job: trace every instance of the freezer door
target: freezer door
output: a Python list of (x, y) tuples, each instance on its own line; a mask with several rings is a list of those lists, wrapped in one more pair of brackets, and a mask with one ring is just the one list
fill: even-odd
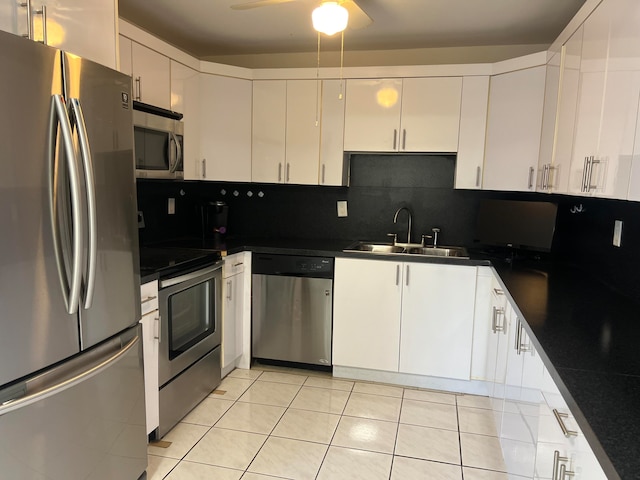
[(77, 356), (73, 359), (39, 375), (0, 391), (0, 461), (2, 478), (42, 480), (135, 480), (141, 477), (147, 466), (147, 439), (145, 423), (145, 405), (140, 327), (134, 327), (121, 335)]
[[(64, 170), (63, 166), (68, 159), (61, 149), (51, 149), (49, 143), (50, 120), (53, 109), (52, 94), (62, 94), (59, 51), (4, 32), (0, 32), (0, 91), (4, 92), (0, 114), (0, 218), (2, 229), (0, 236), (0, 386), (57, 362), (78, 352), (79, 348), (77, 315), (68, 313), (65, 301), (69, 294), (68, 271), (59, 272), (54, 245), (53, 225), (60, 226), (60, 216), (52, 222), (52, 217), (56, 210), (53, 199), (68, 198), (51, 179)], [(63, 266), (73, 261), (67, 242), (61, 242), (57, 257)], [(50, 163), (48, 159), (50, 152), (54, 152)]]
[(331, 365), (332, 309), (333, 280), (327, 279), (253, 274), (252, 332), (252, 354), (254, 358), (295, 362), (327, 366)]
[(78, 147), (78, 155), (82, 172), (83, 192), (86, 197), (86, 241), (83, 292), (80, 304), (81, 348), (88, 348), (136, 323), (140, 317), (138, 241), (137, 233), (136, 198), (134, 171), (132, 114), (130, 94), (131, 78), (93, 62), (65, 53), (63, 65), (65, 72), (65, 94)]

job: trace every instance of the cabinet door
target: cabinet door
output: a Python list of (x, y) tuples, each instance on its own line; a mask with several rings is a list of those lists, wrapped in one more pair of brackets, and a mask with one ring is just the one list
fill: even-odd
[(242, 327), (243, 291), (243, 278), (242, 273), (238, 273), (223, 280), (223, 294), (224, 298), (223, 309), (222, 350), (222, 369), (224, 373), (233, 369), (237, 359), (242, 353), (242, 339), (243, 331)]
[[(118, 52), (116, 51), (117, 17), (117, 4), (112, 0), (85, 0), (81, 2), (71, 2), (63, 0), (41, 0), (32, 2), (32, 9), (39, 9), (42, 4), (47, 6), (47, 17), (46, 28), (47, 44), (109, 67), (115, 69)], [(34, 15), (34, 39), (39, 41), (43, 39), (42, 15)]]
[(252, 172), (251, 181), (261, 183), (282, 183), (284, 179), (286, 120), (286, 80), (255, 80), (253, 84), (252, 146)]
[(455, 182), (455, 189), (479, 189), (482, 185), (482, 171), (484, 162), (487, 116), (489, 92), (489, 76), (478, 76), (476, 77), (464, 77), (462, 87), (462, 95), (458, 144), (456, 161)]
[(21, 2), (10, 0), (4, 0), (0, 2), (0, 30), (17, 35), (27, 35), (28, 29), (27, 23), (26, 8), (21, 6)]
[(403, 83), (401, 79), (349, 79), (346, 83), (344, 151), (375, 151), (386, 152), (397, 151), (400, 139), (400, 118)]
[(146, 103), (166, 109), (171, 109), (170, 65), (170, 59), (167, 57), (133, 41), (132, 46), (132, 62), (134, 85), (133, 84), (134, 99)]
[(576, 114), (576, 123), (570, 177), (569, 192), (575, 194), (586, 194), (597, 188), (596, 180), (601, 169), (598, 163), (594, 175), (589, 183), (589, 172), (592, 171), (591, 158), (597, 161), (605, 84), (609, 28), (609, 23), (607, 2), (603, 2), (584, 23), (580, 71), (579, 90)]
[(561, 53), (556, 53), (551, 58), (546, 66), (545, 90), (541, 134), (537, 179), (538, 179), (536, 190), (540, 192), (547, 193), (551, 192), (553, 183), (552, 172), (553, 157), (556, 137), (556, 120), (558, 109), (559, 90), (560, 86)]
[(129, 38), (119, 35), (119, 71), (127, 75), (132, 76), (132, 42)]
[(319, 176), (320, 134), (321, 127), (320, 118), (321, 84), (315, 80), (287, 80), (286, 85), (286, 129), (285, 144), (286, 160), (284, 176), (284, 183), (317, 185)]
[(199, 124), (201, 179), (216, 181), (251, 182), (251, 140), (252, 88), (251, 81), (247, 80), (206, 74), (200, 74)]
[(199, 72), (171, 59), (170, 65), (171, 71), (171, 110), (183, 113), (184, 133), (185, 140), (183, 149), (185, 179), (199, 179), (201, 166), (200, 127), (201, 92), (199, 77)]
[(484, 190), (531, 191), (535, 190), (540, 141), (546, 70), (545, 65), (494, 76), (490, 83), (490, 92), (483, 186)]
[(462, 89), (462, 77), (436, 77), (432, 78), (408, 78), (403, 80), (402, 89), (401, 131), (398, 150), (410, 152), (456, 152), (458, 148), (458, 136), (460, 124), (460, 112)]
[(466, 380), (470, 380), (475, 290), (476, 286), (476, 268), (464, 266), (411, 263), (405, 263), (404, 269), (400, 353), (400, 372)]
[(347, 174), (344, 162), (344, 137), (345, 103), (344, 92), (345, 82), (338, 80), (322, 80), (322, 89), (321, 128), (320, 161), (320, 176), (319, 181), (320, 185), (339, 186), (347, 186)]
[(333, 365), (397, 372), (400, 340), (400, 321), (402, 288), (401, 279), (402, 263), (362, 259), (336, 258), (335, 263), (333, 326)]
[(580, 79), (580, 67), (582, 51), (582, 40), (584, 28), (582, 25), (569, 39), (563, 46), (561, 64), (561, 75), (559, 93), (555, 148), (553, 155), (553, 168), (551, 172), (551, 192), (567, 193), (569, 189), (569, 182), (573, 151), (573, 146)]
[(147, 434), (153, 432), (159, 425), (159, 396), (158, 373), (158, 358), (159, 346), (158, 342), (159, 324), (159, 314), (157, 310), (142, 317), (141, 321), (142, 327), (143, 354), (145, 387), (145, 402), (146, 416)]

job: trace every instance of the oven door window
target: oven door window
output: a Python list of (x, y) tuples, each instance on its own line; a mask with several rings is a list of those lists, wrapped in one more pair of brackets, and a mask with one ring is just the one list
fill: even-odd
[(167, 133), (160, 131), (136, 126), (134, 129), (136, 168), (142, 170), (157, 170), (161, 171), (169, 169), (168, 142), (169, 137)]
[(169, 356), (170, 360), (178, 356), (207, 336), (215, 333), (216, 326), (215, 317), (215, 281), (211, 279), (173, 294), (168, 299), (169, 325)]

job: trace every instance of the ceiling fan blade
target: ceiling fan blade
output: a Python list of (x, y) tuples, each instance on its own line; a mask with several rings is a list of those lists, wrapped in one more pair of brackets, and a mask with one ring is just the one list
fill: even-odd
[(367, 27), (373, 23), (373, 19), (353, 0), (345, 0), (340, 4), (347, 9), (349, 13), (349, 19), (348, 23), (350, 29), (359, 29)]
[(244, 3), (231, 5), (231, 9), (238, 10), (243, 10), (273, 5), (284, 3), (289, 3), (298, 0), (255, 0), (255, 1)]

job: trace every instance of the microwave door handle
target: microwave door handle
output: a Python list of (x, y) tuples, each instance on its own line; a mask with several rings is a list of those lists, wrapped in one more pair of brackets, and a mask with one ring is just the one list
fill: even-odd
[(181, 147), (177, 137), (173, 132), (170, 132), (170, 135), (176, 146), (176, 157), (175, 161), (170, 169), (170, 173), (175, 173), (175, 172), (182, 162), (182, 147)]
[[(82, 246), (83, 222), (80, 205), (80, 181), (70, 121), (63, 97), (58, 94), (54, 94), (51, 99), (49, 134), (49, 165), (52, 172), (50, 179), (50, 209), (55, 256), (64, 299), (67, 312), (71, 315), (77, 313), (82, 279)], [(53, 183), (56, 177), (53, 173), (58, 126), (61, 134), (67, 167), (70, 190), (72, 221), (73, 225), (71, 278), (69, 282), (66, 277), (58, 224), (58, 215), (56, 193), (57, 188)]]
[(94, 172), (92, 158), (83, 111), (79, 99), (73, 97), (70, 101), (70, 110), (74, 117), (77, 130), (86, 187), (86, 194), (88, 218), (88, 253), (87, 276), (85, 280), (85, 296), (83, 306), (85, 310), (91, 308), (95, 287), (97, 256), (97, 219), (96, 194)]

